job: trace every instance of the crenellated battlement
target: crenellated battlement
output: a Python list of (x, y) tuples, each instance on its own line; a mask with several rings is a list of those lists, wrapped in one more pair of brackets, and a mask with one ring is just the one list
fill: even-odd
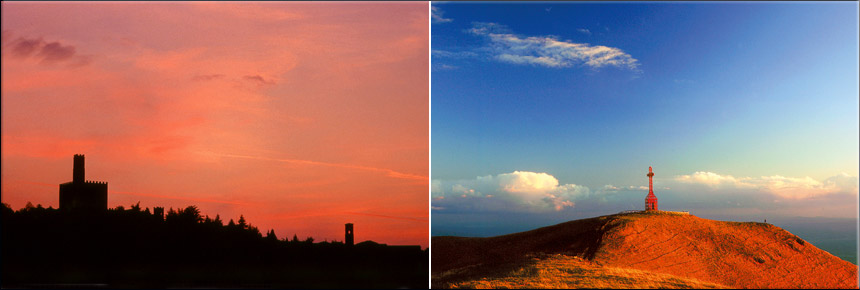
[(75, 210), (102, 211), (107, 209), (107, 182), (101, 181), (85, 180), (85, 158), (83, 154), (75, 154), (73, 160), (73, 178), (71, 182), (64, 183), (60, 184), (59, 189), (60, 209), (65, 210)]

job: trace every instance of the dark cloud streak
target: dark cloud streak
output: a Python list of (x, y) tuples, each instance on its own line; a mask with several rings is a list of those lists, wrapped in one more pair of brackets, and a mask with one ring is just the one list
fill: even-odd
[(10, 51), (9, 56), (18, 59), (24, 59), (33, 58), (46, 65), (64, 63), (74, 67), (86, 65), (92, 62), (91, 56), (85, 56), (77, 55), (77, 49), (74, 45), (64, 44), (58, 41), (47, 42), (41, 38), (36, 38), (18, 37), (13, 39), (13, 33), (7, 30), (3, 32), (3, 39), (4, 47), (8, 45)]
[(13, 49), (12, 51), (14, 56), (21, 58), (26, 58), (33, 54), (44, 42), (40, 39), (23, 39), (19, 38), (18, 40), (14, 42)]
[(250, 76), (252, 75), (247, 75), (242, 78), (249, 81), (254, 82), (260, 85), (270, 85), (275, 84), (275, 82), (271, 80), (267, 80), (260, 75), (256, 75)]
[(198, 75), (193, 78), (196, 81), (209, 81), (222, 78), (226, 75), (220, 74), (209, 74), (207, 75)]
[(63, 45), (58, 42), (52, 42), (47, 44), (42, 47), (40, 52), (36, 57), (41, 57), (43, 63), (54, 63), (63, 61), (67, 60), (71, 58), (75, 55), (76, 51), (76, 47), (69, 45)]

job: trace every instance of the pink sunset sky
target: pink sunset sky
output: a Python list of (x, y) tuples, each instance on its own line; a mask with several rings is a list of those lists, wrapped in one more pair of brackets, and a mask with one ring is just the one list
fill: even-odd
[(72, 180), (72, 155), (86, 154), (86, 179), (109, 182), (108, 206), (177, 207), (197, 205), (206, 216), (220, 215), (222, 220), (237, 219), (240, 214), (263, 232), (274, 229), (279, 238), (293, 237), (343, 241), (344, 223), (355, 223), (356, 241), (372, 240), (380, 243), (428, 246), (429, 58), (428, 3), (261, 3), (247, 2), (131, 3), (88, 3), (2, 2), (2, 201), (17, 209), (29, 202), (58, 208), (58, 184)]

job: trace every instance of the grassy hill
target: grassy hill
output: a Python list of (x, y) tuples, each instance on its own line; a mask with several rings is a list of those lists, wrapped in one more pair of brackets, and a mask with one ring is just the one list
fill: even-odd
[(769, 224), (750, 222), (743, 223), (708, 220), (689, 215), (658, 213), (621, 214), (578, 220), (524, 232), (488, 238), (432, 237), (432, 287), (451, 288), (581, 288), (723, 288), (857, 288), (857, 266), (832, 255), (780, 228)]
[[(722, 285), (700, 281), (696, 279), (632, 269), (613, 267), (600, 266), (575, 256), (568, 256), (560, 254), (534, 256), (529, 261), (507, 263), (494, 267), (493, 273), (484, 273), (484, 277), (476, 279), (464, 279), (449, 283), (434, 283), (433, 288), (484, 289), (510, 289), (514, 288), (533, 289), (599, 288), (621, 288), (628, 289), (651, 288), (685, 288), (708, 289), (723, 289), (728, 287)], [(458, 276), (464, 277), (473, 276), (481, 276), (481, 269), (477, 267), (466, 267), (446, 272), (441, 275), (445, 277)]]

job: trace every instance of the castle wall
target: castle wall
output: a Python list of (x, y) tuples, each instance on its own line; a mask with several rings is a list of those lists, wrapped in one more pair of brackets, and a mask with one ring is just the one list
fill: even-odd
[(85, 180), (85, 156), (80, 154), (75, 154), (73, 160), (73, 178), (72, 182), (60, 184), (59, 192), (60, 206), (60, 210), (74, 210), (103, 211), (107, 209), (107, 182), (91, 181)]
[(87, 181), (83, 183), (68, 182), (60, 185), (60, 210), (107, 210), (107, 182), (97, 182)]

